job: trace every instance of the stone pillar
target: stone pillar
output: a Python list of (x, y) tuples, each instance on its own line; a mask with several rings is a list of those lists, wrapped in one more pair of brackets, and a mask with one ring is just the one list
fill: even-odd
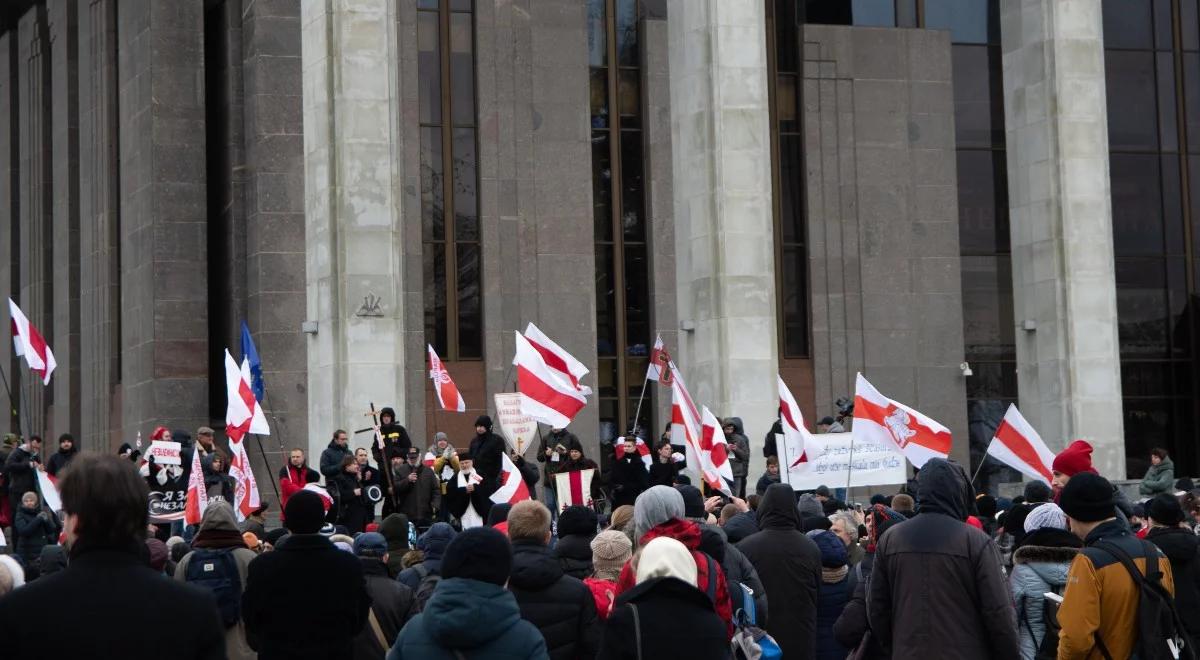
[(404, 350), (407, 325), (404, 290), (412, 265), (406, 260), (400, 197), (406, 173), (400, 160), (399, 141), (396, 4), (385, 0), (342, 0), (336, 3), (306, 2), (301, 7), (303, 100), (305, 173), (304, 177), (307, 315), (317, 328), (308, 338), (308, 439), (310, 451), (319, 452), (335, 428), (351, 430), (369, 425), (368, 402), (403, 401), (406, 394), (405, 371), (410, 361)]
[(79, 186), (80, 240), (79, 293), (81, 338), (80, 347), (80, 445), (90, 450), (113, 451), (122, 443), (120, 436), (112, 433), (114, 422), (114, 388), (119, 381), (120, 361), (119, 183), (116, 57), (116, 0), (92, 0), (79, 6)]
[(1054, 451), (1076, 438), (1087, 439), (1096, 448), (1092, 458), (1099, 472), (1112, 479), (1126, 476), (1113, 252), (1101, 0), (1005, 0), (1001, 5), (1005, 116), (1008, 170), (1020, 409)]
[(964, 377), (959, 367), (964, 355), (950, 41), (948, 32), (808, 25), (803, 28), (804, 56), (803, 92), (814, 376), (818, 415), (824, 415), (838, 397), (854, 397), (856, 372), (861, 372), (884, 394), (928, 414), (951, 430), (954, 438), (952, 457), (966, 465), (970, 460)]
[(670, 92), (671, 97), (678, 316), (683, 327), (695, 328), (681, 332), (676, 360), (697, 404), (707, 405), (717, 416), (736, 415), (743, 418), (748, 438), (762, 438), (776, 418), (778, 359), (771, 189), (764, 3), (753, 0), (670, 0), (668, 7)]
[[(0, 214), (7, 219), (0, 229), (0, 291), (14, 292), (19, 281), (19, 158), (19, 104), (17, 96), (17, 35), (14, 29), (0, 34)], [(17, 432), (21, 425), (14, 419), (19, 409), (19, 392), (16, 388), (16, 370), (20, 368), (12, 350), (12, 341), (0, 341), (0, 369), (7, 380), (11, 393), (6, 391), (0, 405), (0, 433)], [(11, 327), (11, 319), (7, 303), (0, 310), (0, 327)]]
[(68, 431), (78, 439), (81, 429), (80, 409), (81, 399), (80, 340), (80, 233), (78, 47), (78, 4), (73, 0), (52, 0), (48, 4), (48, 30), (51, 45), (52, 95), (51, 135), (53, 164), (52, 171), (54, 193), (52, 230), (54, 258), (53, 277), (54, 296), (52, 306), (54, 333), (50, 340), (58, 365), (53, 375), (54, 404), (47, 435), (55, 437)]
[(118, 3), (118, 78), (120, 86), (120, 177), (121, 351), (122, 415), (119, 436), (129, 441), (140, 429), (145, 439), (156, 425), (192, 429), (209, 422), (209, 381), (205, 113), (203, 42), (203, 3)]
[[(245, 169), (244, 188), (246, 288), (246, 317), (263, 363), (266, 392), (265, 408), (271, 416), (272, 432), (279, 437), (266, 440), (266, 448), (277, 447), (281, 438), (285, 451), (294, 445), (303, 446), (308, 437), (306, 340), (300, 328), (306, 317), (304, 186), (304, 151), (301, 82), (300, 3), (244, 0), (241, 4), (241, 63), (244, 110)], [(271, 462), (276, 471), (286, 458), (273, 456)]]

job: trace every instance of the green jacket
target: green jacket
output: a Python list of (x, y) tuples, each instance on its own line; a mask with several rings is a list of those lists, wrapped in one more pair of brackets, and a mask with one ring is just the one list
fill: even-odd
[(1144, 496), (1152, 497), (1157, 494), (1174, 492), (1174, 486), (1175, 480), (1173, 463), (1169, 457), (1164, 459), (1157, 465), (1151, 465), (1139, 486), (1139, 493)]

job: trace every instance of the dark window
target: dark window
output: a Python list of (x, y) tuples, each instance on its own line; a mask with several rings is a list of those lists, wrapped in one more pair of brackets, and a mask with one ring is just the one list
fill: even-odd
[(417, 16), (418, 80), (420, 135), (420, 170), (426, 339), (445, 360), (482, 359), (481, 261), (479, 220), (473, 3), (469, 0), (419, 0)]
[(970, 44), (999, 43), (999, 0), (925, 0), (924, 27), (932, 29), (949, 29), (953, 43)]

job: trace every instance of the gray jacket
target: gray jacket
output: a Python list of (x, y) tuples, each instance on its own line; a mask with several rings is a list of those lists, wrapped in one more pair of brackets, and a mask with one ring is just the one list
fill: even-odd
[(741, 418), (735, 417), (729, 419), (734, 423), (735, 433), (727, 438), (729, 445), (729, 458), (733, 476), (744, 478), (748, 475), (749, 447), (749, 441), (745, 435)]
[(1075, 548), (1064, 547), (1022, 546), (1013, 553), (1014, 566), (1010, 578), (1010, 586), (1017, 617), (1021, 656), (1025, 660), (1032, 660), (1046, 632), (1043, 619), (1044, 594), (1048, 592), (1063, 592), (1070, 564), (1079, 550)]

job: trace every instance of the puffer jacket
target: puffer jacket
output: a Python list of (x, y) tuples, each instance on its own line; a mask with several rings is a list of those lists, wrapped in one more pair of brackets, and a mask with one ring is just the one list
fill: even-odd
[(47, 511), (43, 517), (41, 509), (29, 509), (22, 506), (17, 510), (13, 525), (16, 553), (21, 559), (28, 572), (37, 573), (34, 562), (39, 558), (44, 546), (55, 542), (62, 527), (54, 513)]
[(1019, 631), (1021, 657), (1025, 660), (1032, 660), (1046, 633), (1043, 613), (1045, 601), (1043, 594), (1051, 591), (1061, 595), (1065, 587), (1069, 567), (1082, 545), (1078, 538), (1066, 531), (1053, 529), (1040, 529), (1026, 536), (1030, 541), (1014, 552), (1010, 585)]
[(1200, 538), (1186, 528), (1152, 527), (1144, 538), (1156, 545), (1170, 561), (1174, 580), (1176, 609), (1181, 613), (1183, 622), (1195, 644), (1200, 641), (1200, 571), (1200, 559), (1197, 554), (1200, 549)]
[(723, 528), (730, 543), (736, 544), (759, 531), (756, 515), (754, 511), (747, 511), (738, 514), (729, 519), (723, 526)]
[(516, 599), (522, 618), (534, 624), (544, 637), (549, 655), (552, 659), (594, 658), (599, 645), (600, 630), (592, 591), (578, 579), (565, 575), (558, 560), (547, 547), (534, 541), (513, 540), (513, 563), (508, 587)]
[(1151, 497), (1160, 493), (1173, 493), (1175, 480), (1173, 461), (1168, 457), (1162, 460), (1158, 465), (1151, 465), (1139, 485), (1139, 492), (1142, 496)]
[(974, 496), (966, 473), (960, 464), (937, 458), (928, 460), (918, 474), (919, 515), (886, 531), (877, 544), (871, 579), (868, 607), (871, 632), (894, 660), (939, 658), (944, 657), (1009, 660), (1020, 655), (1014, 611), (997, 550), (985, 533), (964, 523)]
[(729, 460), (734, 478), (743, 478), (747, 477), (750, 448), (748, 439), (744, 433), (743, 424), (740, 417), (731, 417), (735, 431), (733, 435), (727, 437), (730, 451)]
[(544, 660), (548, 658), (545, 641), (535, 626), (524, 620), (513, 595), (502, 586), (463, 578), (450, 578), (440, 581), (422, 613), (416, 615), (404, 627), (388, 655), (386, 660), (459, 660), (463, 658), (492, 658), (506, 660)]
[(822, 582), (819, 588), (816, 615), (816, 660), (844, 660), (849, 650), (840, 643), (832, 630), (851, 596), (848, 574), (835, 582)]
[(583, 535), (571, 534), (560, 537), (554, 547), (553, 553), (559, 561), (564, 573), (569, 576), (582, 580), (591, 576), (593, 571), (592, 552), (590, 545), (591, 538)]

